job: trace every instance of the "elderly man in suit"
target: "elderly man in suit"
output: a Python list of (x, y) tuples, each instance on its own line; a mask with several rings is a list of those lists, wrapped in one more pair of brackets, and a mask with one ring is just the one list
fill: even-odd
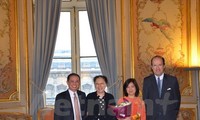
[(86, 94), (83, 92), (79, 90), (78, 91), (80, 84), (80, 77), (79, 75), (75, 73), (70, 73), (67, 78), (68, 90), (64, 91), (65, 92), (60, 93), (56, 96), (55, 105), (54, 116), (54, 120), (84, 120), (86, 115), (86, 104), (85, 102), (86, 98)]
[(153, 74), (144, 78), (143, 87), (143, 100), (145, 101), (146, 107), (147, 120), (176, 120), (179, 111), (181, 98), (179, 89), (179, 85), (176, 77), (169, 75), (164, 73), (165, 63), (165, 59), (161, 56), (157, 56), (159, 55), (155, 56), (151, 59), (151, 68), (153, 72)]

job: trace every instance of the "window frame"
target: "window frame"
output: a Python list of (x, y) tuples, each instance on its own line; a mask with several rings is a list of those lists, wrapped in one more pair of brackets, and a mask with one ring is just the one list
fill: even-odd
[[(81, 65), (81, 58), (97, 58), (97, 54), (96, 56), (80, 56), (81, 53), (80, 48), (81, 48), (80, 44), (80, 40), (79, 17), (79, 11), (86, 11), (86, 7), (81, 4), (77, 4), (77, 6), (72, 6), (71, 7), (70, 4), (67, 4), (67, 6), (62, 6), (61, 11), (62, 12), (70, 12), (70, 21), (71, 41), (71, 57), (64, 57), (61, 59), (70, 59), (71, 61), (71, 72), (74, 72), (80, 75), (81, 79), (83, 76), (82, 77)], [(45, 104), (47, 103), (47, 99), (45, 94), (44, 96), (45, 106), (49, 106), (51, 107), (55, 106), (51, 104)], [(82, 85), (80, 82), (80, 88), (78, 89), (82, 90)], [(59, 93), (55, 92), (55, 96), (56, 95)], [(76, 2), (71, 2), (73, 3), (71, 5), (75, 5), (73, 4)], [(56, 58), (54, 56), (52, 61)], [(62, 2), (65, 3), (70, 3), (68, 2)], [(71, 0), (73, 1), (74, 1), (75, 0)], [(83, 2), (82, 0), (81, 2)], [(100, 69), (100, 66), (99, 67)], [(67, 79), (66, 80), (67, 82)], [(81, 80), (82, 82), (82, 79)], [(47, 82), (48, 84), (48, 81)], [(84, 82), (83, 83), (84, 85)]]

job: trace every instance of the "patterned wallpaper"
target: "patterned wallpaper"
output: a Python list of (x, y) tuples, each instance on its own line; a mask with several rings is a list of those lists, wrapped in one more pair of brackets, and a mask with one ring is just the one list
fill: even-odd
[(11, 100), (17, 100), (18, 98), (18, 94), (17, 96), (18, 91), (17, 84), (17, 60), (16, 56), (17, 52), (17, 37), (16, 33), (17, 27), (16, 22), (16, 11), (15, 0), (1, 0), (0, 3), (0, 11), (1, 15), (0, 20), (0, 101)]

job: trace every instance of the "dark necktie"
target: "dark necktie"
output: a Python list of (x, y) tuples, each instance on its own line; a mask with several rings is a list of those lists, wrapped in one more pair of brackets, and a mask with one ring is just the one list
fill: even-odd
[(158, 86), (159, 97), (161, 97), (161, 90), (162, 86), (161, 85), (161, 81), (159, 77), (157, 79), (158, 84), (157, 82)]
[(78, 99), (75, 93), (74, 94), (74, 108), (75, 110), (76, 120), (80, 120), (80, 113), (78, 103)]

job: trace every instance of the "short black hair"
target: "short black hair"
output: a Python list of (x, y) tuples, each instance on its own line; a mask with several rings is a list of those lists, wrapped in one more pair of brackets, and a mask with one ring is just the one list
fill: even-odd
[(158, 55), (154, 56), (151, 60), (151, 66), (152, 64), (152, 63), (155, 58), (159, 58), (162, 59), (163, 63), (163, 65), (165, 65), (165, 61), (164, 57), (160, 56), (161, 55)]
[(97, 78), (103, 78), (103, 80), (104, 80), (106, 84), (108, 84), (108, 80), (106, 76), (102, 75), (98, 75), (93, 78), (93, 82), (95, 83)]
[(135, 96), (138, 97), (139, 95), (139, 87), (137, 82), (136, 79), (132, 78), (128, 78), (123, 85), (123, 92), (125, 96), (128, 96), (127, 90), (126, 89), (131, 82), (133, 83), (136, 89)]
[(80, 76), (76, 73), (70, 73), (67, 77), (67, 81), (69, 81), (70, 77), (73, 76), (77, 76), (79, 79), (80, 81)]

